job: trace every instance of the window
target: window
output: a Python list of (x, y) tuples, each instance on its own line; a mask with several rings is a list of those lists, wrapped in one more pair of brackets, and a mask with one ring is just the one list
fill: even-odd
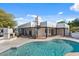
[(47, 27), (45, 30), (45, 33), (47, 33)]
[(3, 29), (1, 31), (3, 34)]
[(49, 28), (49, 33), (51, 33), (51, 28)]

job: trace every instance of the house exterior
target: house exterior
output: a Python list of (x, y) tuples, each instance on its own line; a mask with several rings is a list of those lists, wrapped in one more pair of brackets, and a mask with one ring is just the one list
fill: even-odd
[(12, 28), (0, 28), (0, 38), (3, 37), (3, 39), (9, 39), (15, 37), (15, 33), (14, 33)]
[(63, 23), (58, 23), (55, 25), (54, 25), (50, 22), (44, 21), (46, 22), (42, 22), (40, 21), (38, 16), (36, 17), (34, 22), (29, 22), (25, 24), (18, 26), (17, 30), (18, 28), (18, 32), (19, 36), (27, 37), (32, 38), (44, 38), (57, 35), (66, 36), (70, 35), (69, 34), (69, 26), (67, 24)]
[(67, 24), (63, 23), (58, 23), (57, 22), (56, 27), (53, 28), (54, 34), (57, 35), (66, 36), (70, 36), (69, 26)]

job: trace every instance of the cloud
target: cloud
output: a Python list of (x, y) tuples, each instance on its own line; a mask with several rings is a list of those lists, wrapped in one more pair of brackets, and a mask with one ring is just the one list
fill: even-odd
[(70, 20), (70, 22), (74, 20), (76, 18), (70, 18), (65, 20), (67, 21), (65, 22), (69, 22)]
[(27, 14), (26, 17), (29, 18), (36, 19), (34, 18), (38, 16), (39, 21), (42, 21), (42, 17), (37, 15), (29, 14)]
[(70, 7), (70, 10), (78, 11), (79, 13), (79, 3), (76, 3)]
[(26, 17), (17, 17), (13, 20), (17, 21), (18, 25), (21, 25), (28, 22), (32, 21), (34, 19), (32, 17), (28, 17), (24, 16)]
[[(73, 18), (69, 17), (64, 20), (64, 19), (66, 17), (62, 16), (65, 17), (63, 18), (60, 17), (59, 19), (58, 15), (46, 15), (48, 16), (45, 15), (43, 16), (39, 16), (40, 21), (39, 19), (40, 23), (42, 20), (42, 22), (46, 21), (54, 23), (52, 24), (59, 22), (60, 21), (64, 21), (68, 22), (74, 20), (76, 18)], [(14, 19), (17, 21), (18, 25), (19, 25), (33, 21), (34, 22), (36, 15), (34, 15), (28, 14), (27, 16), (23, 17), (18, 17)]]
[(14, 19), (16, 20), (14, 21), (17, 21), (18, 25), (20, 25), (25, 23), (29, 20), (23, 17), (18, 17)]
[(28, 14), (25, 16), (30, 17), (34, 17), (34, 19), (37, 15)]
[(60, 15), (64, 13), (62, 12), (57, 13)]
[(58, 20), (57, 19), (56, 23), (61, 21), (65, 21), (62, 19)]
[(67, 23), (72, 21), (76, 18), (69, 18), (65, 20), (62, 19), (56, 20), (56, 23), (61, 21), (65, 21)]
[[(15, 18), (15, 21), (17, 21), (18, 25), (23, 25), (21, 24), (27, 23), (33, 21), (34, 21), (34, 20), (37, 15), (28, 14), (24, 17), (19, 17)], [(38, 17), (40, 22), (42, 21), (42, 17), (40, 16)]]
[(17, 21), (19, 20), (20, 22), (22, 19), (22, 22), (24, 18), (23, 17), (19, 17), (14, 19)]

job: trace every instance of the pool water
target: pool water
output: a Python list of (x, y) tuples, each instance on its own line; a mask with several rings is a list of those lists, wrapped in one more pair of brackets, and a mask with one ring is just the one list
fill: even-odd
[(57, 39), (54, 40), (42, 42), (35, 42), (27, 43), (17, 48), (10, 49), (0, 54), (2, 56), (62, 56), (66, 54), (66, 53), (73, 52), (79, 52), (79, 43), (67, 40)]

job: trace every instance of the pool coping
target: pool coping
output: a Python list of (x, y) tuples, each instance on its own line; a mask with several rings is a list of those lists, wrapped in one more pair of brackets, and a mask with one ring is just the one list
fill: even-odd
[(77, 42), (79, 43), (79, 40), (74, 38), (66, 37), (57, 36), (55, 37), (51, 37), (44, 39), (29, 39), (31, 40), (20, 45), (15, 46), (18, 47), (19, 47), (23, 45), (24, 44), (32, 42), (43, 41), (49, 41), (55, 39), (57, 40), (60, 39), (64, 40), (62, 39), (67, 40), (68, 40), (72, 41)]

